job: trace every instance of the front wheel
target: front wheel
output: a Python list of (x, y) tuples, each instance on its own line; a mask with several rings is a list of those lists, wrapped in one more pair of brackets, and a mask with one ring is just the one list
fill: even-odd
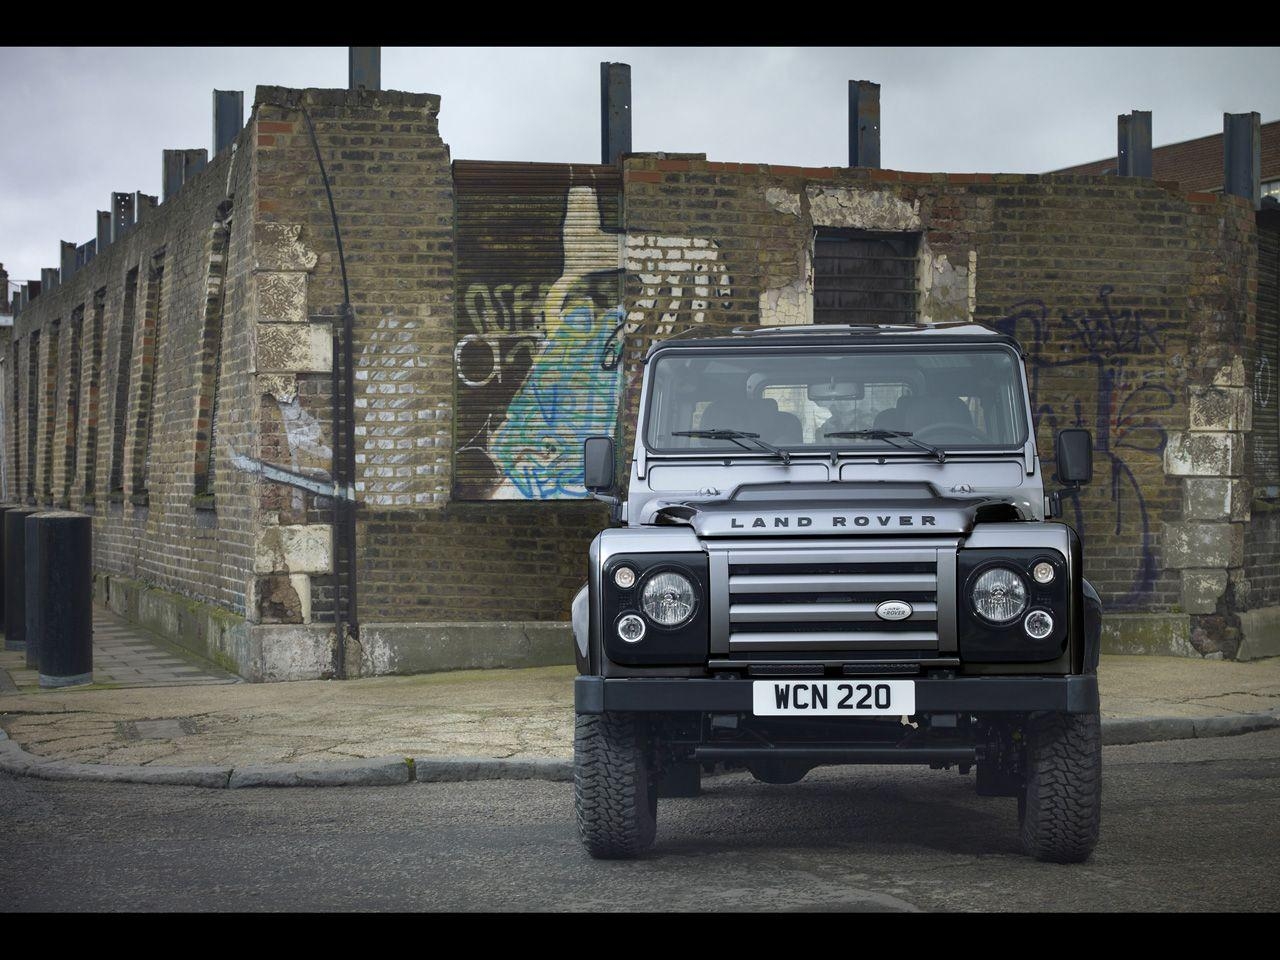
[(1039, 860), (1064, 863), (1085, 861), (1098, 842), (1101, 807), (1101, 732), (1099, 715), (1095, 712), (1087, 714), (1050, 713), (1032, 717), (1027, 726), (1025, 790), (1018, 800), (1022, 850)]
[(633, 714), (606, 713), (595, 715), (579, 714), (576, 718), (574, 758), (574, 796), (580, 839), (590, 855), (598, 859), (634, 858), (652, 846), (656, 835), (657, 792), (643, 718)]

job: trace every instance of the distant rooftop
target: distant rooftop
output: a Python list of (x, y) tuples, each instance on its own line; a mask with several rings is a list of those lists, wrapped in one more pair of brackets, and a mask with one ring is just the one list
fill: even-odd
[[(1152, 148), (1152, 175), (1154, 179), (1178, 181), (1186, 191), (1219, 192), (1224, 186), (1224, 158), (1222, 133)], [(1261, 163), (1260, 178), (1264, 195), (1280, 190), (1280, 121), (1261, 124)], [(1117, 157), (1111, 157), (1048, 172), (1067, 174), (1104, 175), (1117, 173)], [(1269, 182), (1273, 185), (1270, 192), (1266, 186)]]

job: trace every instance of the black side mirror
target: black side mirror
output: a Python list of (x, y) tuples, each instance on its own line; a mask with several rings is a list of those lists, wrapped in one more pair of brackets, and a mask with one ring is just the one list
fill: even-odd
[(1089, 482), (1092, 477), (1092, 442), (1091, 433), (1085, 429), (1072, 428), (1060, 430), (1056, 437), (1055, 454), (1058, 481), (1066, 484), (1077, 485)]
[(586, 439), (583, 446), (584, 484), (587, 490), (593, 493), (607, 493), (613, 489), (615, 482), (615, 455), (613, 438), (606, 436), (594, 436)]

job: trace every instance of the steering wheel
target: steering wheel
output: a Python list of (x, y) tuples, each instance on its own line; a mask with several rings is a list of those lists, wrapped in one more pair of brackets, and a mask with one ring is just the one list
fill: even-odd
[(946, 440), (954, 440), (956, 431), (979, 443), (985, 443), (991, 440), (985, 433), (970, 425), (958, 422), (942, 422), (929, 425), (919, 430), (914, 431), (913, 436), (925, 442), (930, 442), (930, 437), (934, 434), (941, 434), (937, 439)]

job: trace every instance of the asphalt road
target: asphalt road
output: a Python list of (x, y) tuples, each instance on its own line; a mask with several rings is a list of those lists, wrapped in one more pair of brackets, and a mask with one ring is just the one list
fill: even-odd
[(1280, 730), (1228, 738), (1105, 748), (1103, 839), (1090, 862), (1075, 866), (1039, 864), (1018, 854), (1014, 801), (976, 797), (970, 776), (911, 768), (827, 768), (790, 787), (759, 785), (744, 774), (710, 780), (702, 797), (660, 801), (658, 846), (642, 862), (593, 862), (577, 845), (568, 784), (499, 782), (371, 788), (215, 791), (190, 788), (47, 782), (0, 775), (0, 910), (693, 910), (701, 912), (740, 910), (1278, 910), (1280, 896)]

